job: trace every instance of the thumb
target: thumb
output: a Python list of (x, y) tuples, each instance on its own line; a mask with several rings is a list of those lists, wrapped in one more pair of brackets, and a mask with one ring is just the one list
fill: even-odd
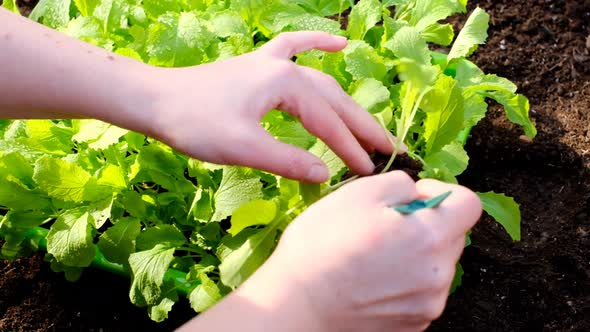
[(336, 52), (345, 48), (347, 44), (346, 38), (319, 31), (300, 31), (298, 32), (288, 32), (280, 34), (275, 38), (260, 48), (259, 51), (263, 52), (272, 56), (289, 59), (297, 54), (314, 49), (330, 52)]
[(277, 140), (261, 127), (257, 126), (249, 136), (248, 141), (241, 141), (242, 148), (234, 155), (235, 163), (243, 166), (255, 168), (276, 174), (288, 178), (306, 182), (319, 183), (328, 181), (330, 176), (329, 172), (323, 161), (314, 155), (304, 150)]

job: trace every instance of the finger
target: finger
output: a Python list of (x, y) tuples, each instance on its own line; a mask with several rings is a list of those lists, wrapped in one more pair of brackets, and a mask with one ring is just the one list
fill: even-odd
[(472, 228), (482, 215), (482, 207), (481, 202), (477, 195), (470, 190), (462, 186), (449, 184), (434, 180), (421, 180), (416, 185), (418, 196), (422, 199), (428, 199), (442, 194), (451, 191), (451, 195), (444, 200), (436, 209), (429, 209), (421, 210), (415, 213), (416, 217), (431, 223), (441, 232), (448, 232), (450, 236), (457, 238), (466, 234), (468, 230)]
[(386, 207), (388, 210), (392, 206), (403, 204), (407, 202), (415, 200), (418, 196), (416, 185), (412, 178), (406, 173), (402, 171), (394, 171), (383, 174), (362, 178), (352, 183), (349, 190), (355, 190), (373, 193), (370, 195), (375, 199), (377, 204)]
[(372, 154), (376, 152), (375, 148), (372, 145), (365, 141), (356, 137), (358, 142), (367, 153)]
[(377, 121), (368, 111), (363, 108), (349, 95), (344, 91), (336, 80), (332, 77), (319, 71), (306, 67), (302, 67), (303, 72), (319, 91), (349, 128), (354, 135), (361, 141), (373, 147), (380, 152), (384, 154), (392, 154), (394, 150), (394, 145), (395, 140)]
[(354, 173), (365, 175), (371, 174), (374, 170), (375, 166), (366, 152), (350, 131), (342, 120), (334, 111), (328, 103), (308, 84), (307, 80), (294, 80), (290, 82), (292, 86), (289, 90), (290, 96), (282, 99), (279, 109), (283, 110), (300, 119), (303, 126), (311, 133), (318, 137), (332, 149)]
[(455, 264), (459, 262), (465, 248), (465, 243), (466, 235), (461, 235), (460, 237), (456, 239), (452, 247), (451, 252), (455, 260)]
[(336, 36), (328, 33), (316, 31), (301, 31), (299, 32), (290, 32), (282, 33), (260, 48), (259, 51), (274, 56), (286, 59), (289, 59), (299, 53), (314, 49), (330, 52), (336, 52), (345, 48), (347, 44), (347, 41), (345, 37)]
[(240, 146), (234, 153), (235, 163), (243, 166), (255, 168), (279, 175), (287, 178), (306, 182), (317, 183), (325, 182), (329, 180), (329, 172), (326, 166), (321, 159), (306, 151), (291, 145), (280, 142), (262, 128), (257, 126), (249, 130), (248, 138), (240, 140)]

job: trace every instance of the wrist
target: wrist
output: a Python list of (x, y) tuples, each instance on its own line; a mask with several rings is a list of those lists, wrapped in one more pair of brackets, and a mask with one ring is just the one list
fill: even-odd
[(121, 127), (153, 136), (153, 131), (159, 117), (159, 114), (154, 114), (157, 109), (153, 106), (158, 97), (158, 89), (155, 78), (157, 71), (162, 69), (151, 66), (137, 61), (119, 57), (120, 61), (119, 68), (112, 70), (113, 77), (109, 79), (103, 85), (104, 91), (97, 92), (105, 101), (102, 107), (95, 107), (97, 104), (91, 105), (85, 109), (86, 117), (98, 119)]
[(311, 302), (305, 285), (292, 274), (287, 273), (288, 269), (282, 261), (273, 256), (247, 281), (236, 291), (235, 295), (247, 301), (267, 314), (263, 318), (267, 322), (262, 330), (324, 332), (329, 330), (323, 323), (317, 307)]

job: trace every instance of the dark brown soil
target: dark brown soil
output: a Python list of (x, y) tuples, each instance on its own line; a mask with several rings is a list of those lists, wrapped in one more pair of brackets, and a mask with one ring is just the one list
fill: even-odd
[[(522, 209), (522, 241), (514, 244), (496, 223), (485, 216), (472, 234), (473, 245), (466, 249), (462, 262), (465, 270), (464, 284), (451, 298), (443, 317), (434, 324), (430, 331), (590, 331), (590, 114), (590, 0), (553, 0), (473, 0), (470, 7), (477, 5), (485, 8), (493, 16), (489, 42), (475, 54), (473, 60), (485, 70), (512, 79), (531, 100), (533, 118), (539, 130), (538, 138), (532, 143), (521, 137), (522, 132), (508, 122), (498, 107), (493, 106), (489, 117), (476, 127), (468, 145), (471, 161), (470, 169), (460, 179), (462, 183), (476, 190), (503, 192), (516, 198)], [(150, 322), (144, 310), (132, 306), (126, 297), (130, 281), (95, 270), (87, 270), (79, 283), (67, 283), (61, 275), (53, 274), (38, 255), (11, 263), (0, 261), (0, 331), (136, 331), (169, 331), (193, 316), (186, 302), (179, 303), (166, 323), (159, 325)]]
[(474, 244), (466, 250), (462, 262), (465, 270), (464, 285), (450, 298), (447, 310), (430, 331), (590, 331), (590, 90), (590, 47), (587, 42), (590, 35), (590, 1), (579, 0), (569, 1), (494, 0), (473, 2), (489, 11), (493, 19), (489, 42), (477, 52), (473, 60), (485, 70), (512, 79), (531, 100), (532, 114), (540, 133), (533, 144), (520, 137), (521, 132), (509, 123), (497, 107), (473, 132), (467, 148), (471, 157), (470, 168), (459, 181), (475, 190), (503, 192), (516, 198), (522, 209), (522, 242), (514, 244), (488, 216), (474, 230), (472, 238)]

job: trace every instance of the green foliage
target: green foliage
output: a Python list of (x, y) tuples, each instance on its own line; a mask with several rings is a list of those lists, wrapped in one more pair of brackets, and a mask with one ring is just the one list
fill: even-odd
[(20, 15), (20, 12), (17, 5), (15, 0), (4, 0), (2, 4), (2, 8), (3, 7), (16, 14)]
[(48, 253), (52, 255), (57, 261), (65, 265), (75, 267), (86, 267), (90, 265), (95, 255), (95, 247), (93, 243), (93, 217), (87, 212), (77, 209), (75, 210), (70, 210), (62, 214), (51, 228), (47, 236)]
[[(331, 176), (330, 183), (319, 185), (304, 184), (255, 170), (213, 165), (185, 157), (153, 139), (96, 120), (28, 121), (0, 121), (0, 234), (6, 240), (0, 255), (11, 260), (37, 244), (26, 238), (29, 231), (41, 225), (50, 228), (47, 237), (48, 260), (53, 270), (63, 272), (69, 280), (75, 280), (100, 249), (109, 261), (120, 264), (133, 276), (129, 297), (134, 304), (147, 307), (148, 313), (156, 322), (165, 319), (178, 297), (176, 288), (163, 277), (170, 266), (182, 271), (195, 286), (188, 294), (192, 308), (202, 312), (246, 280), (270, 256), (284, 227), (305, 208), (339, 185), (347, 170), (344, 163), (321, 141), (309, 134), (298, 121), (278, 111), (270, 112), (261, 123), (277, 139), (310, 151), (327, 163)], [(509, 80), (485, 73), (464, 58), (486, 39), (489, 16), (477, 8), (452, 44), (450, 56), (434, 62), (430, 44), (450, 45), (456, 36), (451, 25), (442, 21), (452, 14), (466, 11), (466, 0), (240, 0), (232, 1), (210, 0), (181, 1), (177, 0), (41, 0), (29, 17), (81, 40), (159, 67), (182, 67), (222, 60), (254, 50), (283, 31), (318, 30), (344, 35), (351, 39), (346, 50), (332, 54), (315, 51), (298, 55), (296, 62), (332, 75), (353, 98), (409, 147), (409, 155), (423, 163), (422, 177), (452, 182), (467, 168), (469, 157), (457, 139), (460, 132), (477, 124), (486, 115), (488, 98), (503, 105), (510, 120), (524, 128), (525, 134), (533, 138), (537, 132), (529, 117), (529, 103)], [(520, 238), (520, 212), (514, 200), (496, 193), (479, 194), (487, 212), (499, 221), (516, 241)], [(347, 28), (341, 30), (342, 12), (350, 9)], [(16, 12), (15, 1), (8, 0), (2, 6)], [(459, 272), (454, 285), (461, 283)]]
[(492, 192), (486, 193), (478, 193), (485, 211), (503, 226), (510, 236), (515, 241), (520, 241), (521, 235), (520, 223), (521, 219), (520, 210), (518, 205), (513, 198), (505, 196), (505, 195)]

